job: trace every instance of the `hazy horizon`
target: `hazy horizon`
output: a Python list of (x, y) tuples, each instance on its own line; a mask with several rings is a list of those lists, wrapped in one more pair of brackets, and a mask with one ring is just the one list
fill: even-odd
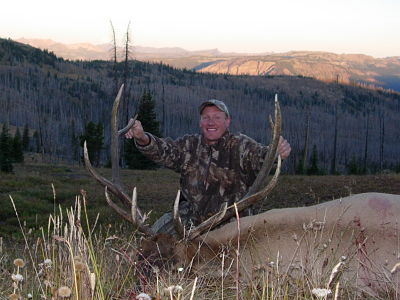
[(272, 1), (268, 0), (231, 1), (223, 0), (218, 1), (204, 0), (200, 3), (191, 3), (181, 0), (159, 1), (117, 0), (112, 3), (97, 2), (92, 0), (83, 1), (71, 0), (67, 2), (60, 1), (54, 6), (54, 1), (46, 0), (30, 1), (8, 1), (3, 4), (0, 20), (0, 37), (13, 39), (28, 38), (49, 39), (65, 44), (88, 43), (97, 45), (110, 42), (112, 38), (110, 20), (113, 24), (118, 41), (122, 41), (129, 23), (132, 42), (135, 46), (163, 48), (168, 47), (177, 47), (192, 51), (217, 48), (220, 52), (255, 53), (264, 53), (268, 52), (281, 53), (292, 51), (321, 51), (342, 54), (366, 54), (377, 58), (381, 57), (400, 56), (400, 40), (397, 35), (400, 30), (400, 19), (397, 15), (400, 10), (400, 1), (392, 0), (339, 0), (335, 1), (323, 0), (305, 0), (300, 2), (295, 0)]

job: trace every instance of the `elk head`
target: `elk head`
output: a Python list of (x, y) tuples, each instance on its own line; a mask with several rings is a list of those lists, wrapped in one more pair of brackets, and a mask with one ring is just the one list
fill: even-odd
[[(126, 220), (134, 224), (146, 237), (142, 244), (141, 258), (152, 263), (163, 262), (167, 261), (174, 263), (180, 259), (189, 260), (198, 253), (199, 245), (202, 245), (202, 234), (211, 230), (227, 220), (235, 216), (236, 212), (240, 212), (258, 202), (264, 200), (276, 185), (280, 172), (281, 164), (281, 160), (279, 155), (276, 169), (272, 179), (268, 182), (268, 176), (272, 168), (277, 157), (277, 149), (281, 131), (281, 117), (280, 108), (276, 95), (275, 100), (275, 124), (270, 117), (270, 125), (273, 130), (272, 139), (261, 169), (254, 183), (250, 188), (247, 194), (239, 201), (231, 206), (224, 205), (219, 212), (194, 228), (186, 229), (181, 221), (178, 208), (180, 195), (179, 190), (174, 205), (173, 216), (174, 226), (180, 240), (164, 234), (157, 234), (145, 223), (146, 215), (142, 213), (137, 206), (137, 200), (136, 187), (133, 191), (132, 197), (129, 197), (119, 175), (119, 161), (118, 138), (125, 133), (133, 126), (136, 116), (133, 118), (125, 128), (118, 130), (117, 123), (118, 109), (123, 89), (122, 85), (115, 99), (113, 106), (111, 120), (111, 149), (112, 179), (111, 181), (101, 176), (92, 166), (89, 159), (85, 141), (84, 146), (84, 154), (85, 166), (88, 171), (101, 185), (105, 187), (105, 194), (108, 205)], [(121, 207), (110, 198), (109, 191), (120, 200), (125, 207), (130, 206), (130, 211)]]

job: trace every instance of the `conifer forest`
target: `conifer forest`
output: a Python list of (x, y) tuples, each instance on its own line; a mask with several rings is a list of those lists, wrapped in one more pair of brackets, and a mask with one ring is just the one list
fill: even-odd
[(198, 132), (198, 106), (202, 101), (213, 98), (225, 101), (232, 115), (231, 131), (243, 133), (264, 144), (269, 143), (270, 135), (268, 116), (273, 114), (274, 98), (276, 93), (281, 105), (283, 121), (283, 135), (292, 145), (292, 153), (284, 166), (286, 173), (317, 173), (321, 174), (374, 173), (389, 169), (398, 171), (400, 164), (399, 150), (400, 146), (400, 94), (379, 89), (366, 88), (359, 84), (347, 85), (328, 83), (304, 77), (274, 76), (239, 76), (196, 72), (191, 70), (178, 69), (162, 64), (149, 63), (130, 60), (119, 63), (108, 61), (69, 61), (56, 57), (53, 53), (41, 50), (9, 40), (0, 39), (0, 123), (18, 128), (21, 133), (28, 127), (30, 134), (30, 151), (41, 153), (50, 163), (63, 162), (80, 165), (82, 152), (81, 139), (90, 122), (103, 130), (101, 149), (97, 156), (98, 165), (106, 166), (109, 161), (111, 107), (120, 85), (124, 82), (125, 86), (120, 113), (120, 127), (125, 126), (129, 118), (138, 111), (140, 99), (148, 93), (154, 102), (155, 116), (160, 126), (160, 135), (175, 138), (185, 134)]

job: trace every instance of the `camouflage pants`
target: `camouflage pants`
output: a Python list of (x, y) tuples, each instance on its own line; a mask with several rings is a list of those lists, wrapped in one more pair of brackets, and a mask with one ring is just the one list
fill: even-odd
[[(152, 226), (153, 231), (156, 233), (167, 233), (175, 236), (178, 234), (175, 230), (173, 219), (173, 214), (172, 212), (168, 212), (161, 216)], [(179, 211), (182, 222), (186, 228), (190, 228), (194, 225), (190, 217), (191, 213), (190, 206), (188, 202), (181, 202), (179, 207)]]

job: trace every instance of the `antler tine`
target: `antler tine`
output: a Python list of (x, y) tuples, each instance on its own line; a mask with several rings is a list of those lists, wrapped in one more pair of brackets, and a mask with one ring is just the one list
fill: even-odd
[(264, 162), (261, 169), (256, 178), (253, 184), (249, 189), (245, 197), (247, 197), (253, 194), (258, 192), (266, 183), (269, 174), (274, 164), (277, 154), (277, 150), (280, 137), (281, 133), (281, 112), (279, 103), (276, 94), (275, 99), (275, 125), (271, 119), (270, 121), (273, 131), (272, 140), (269, 146), (269, 149), (264, 159)]
[(180, 192), (180, 190), (179, 189), (174, 203), (173, 216), (174, 227), (176, 231), (181, 238), (184, 238), (185, 234), (185, 229), (183, 224), (182, 223), (179, 211)]
[[(112, 181), (109, 180), (100, 175), (93, 167), (90, 161), (87, 149), (86, 140), (84, 143), (84, 156), (85, 166), (88, 171), (99, 183), (105, 187), (106, 200), (110, 207), (113, 209), (126, 220), (138, 226), (138, 229), (142, 232), (148, 235), (154, 235), (154, 233), (150, 227), (144, 225), (144, 218), (137, 205), (136, 189), (135, 188), (131, 200), (125, 191), (126, 190), (120, 179), (119, 170), (119, 154), (118, 139), (120, 135), (128, 131), (133, 125), (137, 116), (131, 120), (126, 127), (119, 131), (117, 130), (118, 122), (118, 109), (124, 85), (122, 84), (114, 101), (111, 120), (111, 153), (112, 175)], [(109, 191), (122, 201), (125, 205), (131, 205), (131, 214), (119, 207), (116, 203), (112, 201), (108, 191)]]
[(90, 161), (88, 154), (87, 145), (85, 140), (84, 145), (84, 155), (85, 167), (90, 174), (103, 186), (108, 188), (112, 193), (120, 199), (127, 203), (131, 202), (128, 195), (112, 182), (109, 180), (100, 175), (93, 167)]
[[(239, 201), (236, 204), (238, 211), (240, 212), (261, 200), (262, 200), (270, 193), (277, 183), (281, 168), (281, 158), (278, 154), (278, 160), (276, 169), (273, 177), (267, 185), (266, 184), (268, 175), (272, 168), (277, 155), (277, 151), (281, 130), (281, 113), (279, 103), (276, 95), (275, 100), (275, 125), (273, 125), (273, 133), (272, 140), (260, 171), (256, 178), (256, 179), (246, 195)], [(222, 222), (236, 215), (234, 205), (230, 205), (224, 212), (223, 210), (197, 226), (196, 228), (192, 229), (188, 239), (194, 239), (206, 231), (215, 227)]]
[(122, 209), (112, 201), (110, 196), (108, 192), (108, 188), (106, 185), (105, 190), (105, 194), (106, 200), (109, 206), (111, 207), (120, 215), (126, 220), (132, 223), (132, 219), (130, 215), (124, 210)]
[(130, 119), (127, 125), (127, 126), (122, 129), (118, 131), (118, 136), (122, 135), (129, 131), (129, 130), (134, 124), (138, 116), (138, 114), (137, 114), (131, 119)]
[(143, 217), (138, 220), (137, 215), (138, 210), (137, 205), (137, 197), (136, 186), (133, 191), (132, 198), (131, 215), (132, 219), (132, 223), (133, 223), (137, 226), (140, 231), (150, 236), (152, 236), (155, 234), (153, 230), (149, 227), (144, 225), (145, 218)]
[[(228, 208), (227, 202), (224, 202), (221, 207), (220, 211), (215, 215), (206, 220), (197, 227), (189, 231), (188, 239), (191, 240), (199, 236), (203, 231), (198, 229), (201, 224), (201, 228), (206, 228), (210, 229), (214, 223), (219, 224), (226, 213)], [(181, 238), (185, 238), (185, 228), (181, 220), (179, 212), (180, 190), (178, 190), (177, 196), (174, 203), (173, 217), (174, 227), (176, 231)]]
[[(86, 142), (85, 140), (84, 144), (84, 155), (85, 167), (88, 171), (101, 185), (105, 187), (105, 194), (106, 200), (109, 206), (127, 221), (132, 223), (136, 225), (141, 232), (148, 235), (154, 235), (154, 232), (148, 227), (143, 225), (143, 220), (141, 216), (139, 221), (136, 213), (134, 216), (118, 206), (115, 202), (113, 202), (108, 192), (109, 191), (117, 197), (126, 201), (132, 202), (132, 210), (135, 210), (137, 212), (136, 202), (136, 198), (135, 193), (134, 194), (131, 201), (129, 198), (121, 189), (112, 182), (100, 175), (92, 166), (88, 154)], [(134, 188), (134, 192), (136, 191)]]
[[(227, 202), (224, 202), (221, 206), (221, 207), (220, 211), (216, 214), (212, 216), (191, 230), (188, 237), (189, 240), (192, 240), (196, 238), (202, 234), (202, 233), (215, 227), (222, 222), (222, 221), (227, 219), (226, 217), (228, 209), (228, 207)], [(233, 207), (232, 205), (230, 208)]]
[[(127, 126), (120, 131), (118, 131), (118, 110), (122, 94), (124, 88), (124, 84), (122, 84), (116, 97), (113, 104), (111, 122), (111, 154), (112, 176), (112, 180), (121, 190), (126, 191), (126, 189), (120, 178), (119, 155), (119, 138), (120, 134), (128, 131), (133, 125), (137, 116), (135, 116), (134, 120), (130, 121)], [(137, 212), (141, 219), (143, 215), (136, 205)], [(126, 204), (130, 205), (132, 200), (129, 200)]]
[(137, 220), (136, 207), (136, 187), (134, 190), (132, 198), (132, 215), (129, 215), (126, 211), (122, 209), (118, 206), (112, 201), (107, 189), (107, 187), (105, 187), (105, 194), (106, 200), (110, 207), (111, 207), (120, 215), (126, 220), (136, 225), (140, 231), (150, 236), (154, 235), (154, 232), (148, 227), (143, 225), (143, 220)]
[(122, 84), (114, 101), (112, 110), (111, 123), (111, 156), (112, 174), (112, 178), (113, 182), (115, 182), (123, 188), (123, 184), (121, 183), (119, 170), (119, 144), (118, 137), (119, 139), (118, 128), (118, 110), (122, 94), (124, 88), (124, 84)]

